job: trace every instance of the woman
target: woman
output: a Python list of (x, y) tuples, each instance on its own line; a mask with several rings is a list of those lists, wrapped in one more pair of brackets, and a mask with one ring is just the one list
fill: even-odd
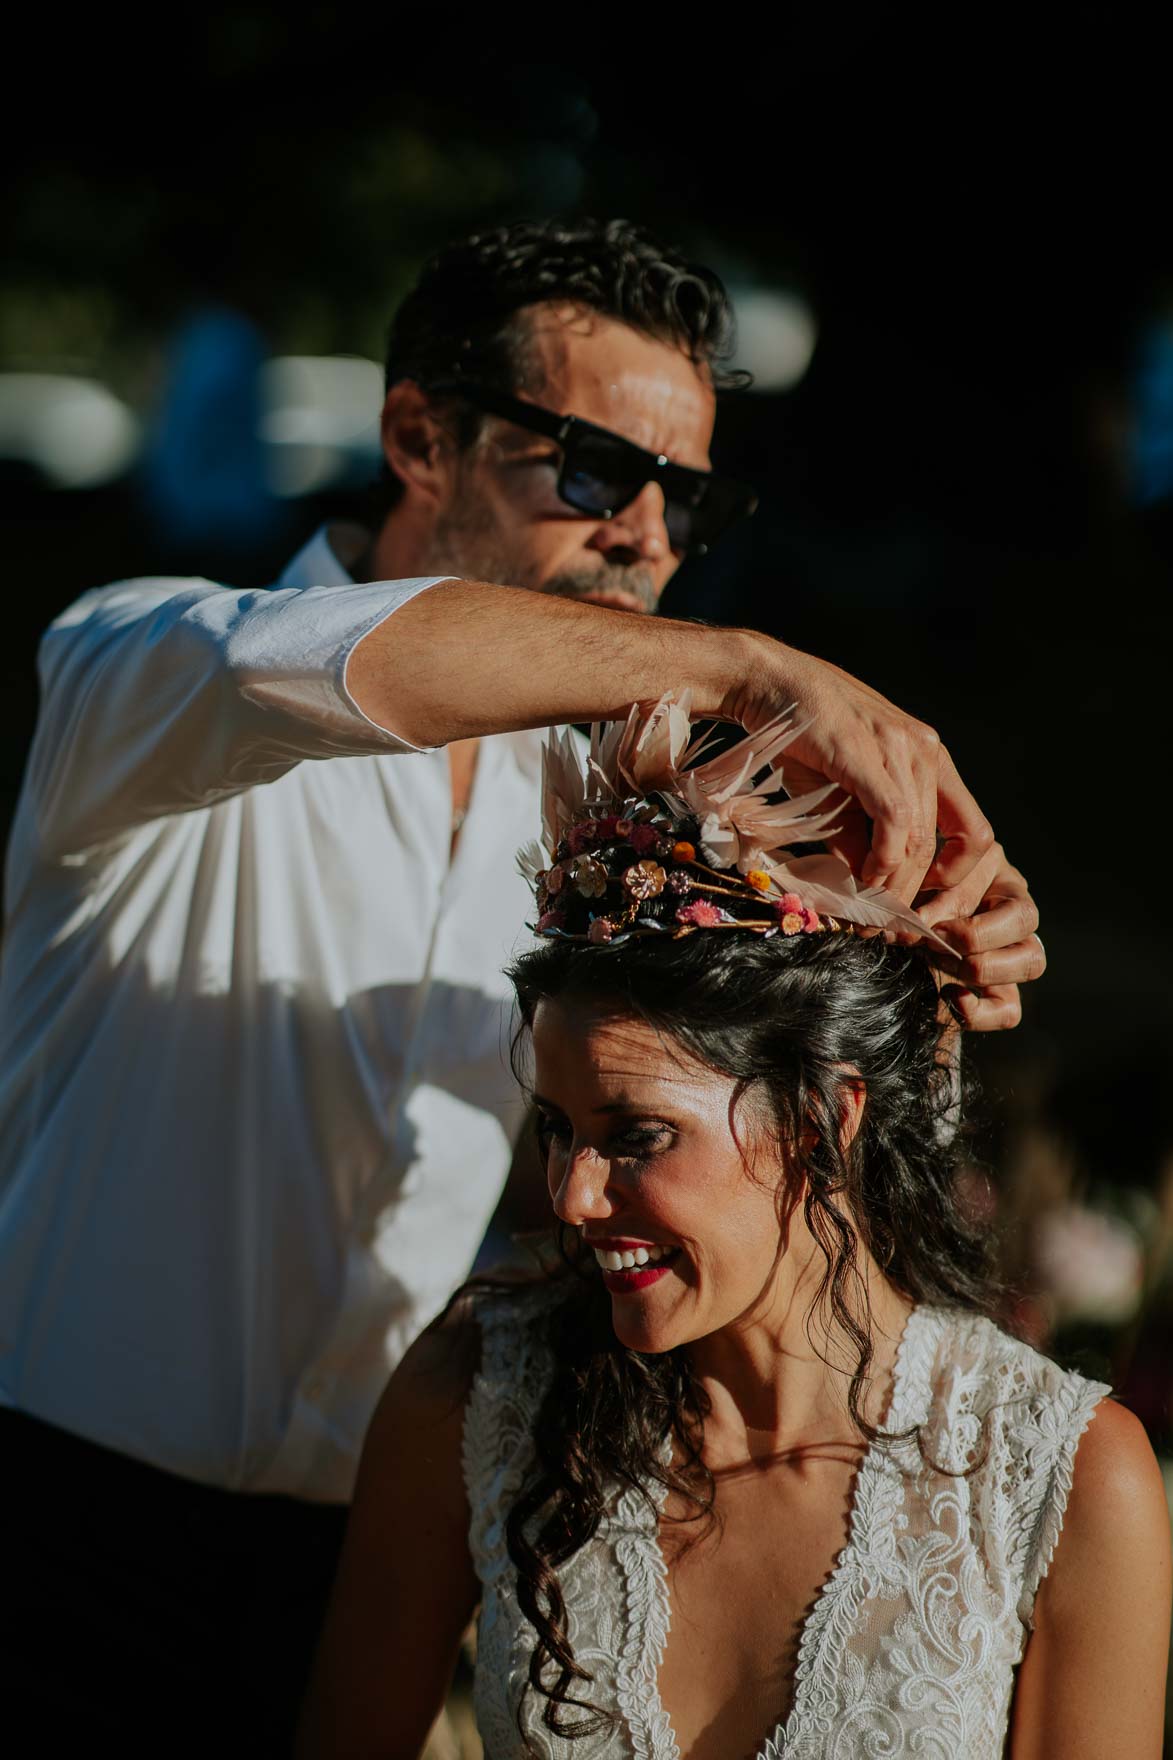
[(488, 1760), (531, 1754), (790, 1760), (863, 1755), (1085, 1760), (1159, 1755), (1169, 1626), (1169, 1531), (1161, 1477), (1141, 1427), (1096, 1384), (1062, 1370), (995, 1327), (983, 1244), (953, 1203), (954, 1093), (935, 978), (918, 948), (851, 932), (861, 926), (919, 927), (893, 900), (857, 892), (841, 863), (786, 850), (828, 830), (817, 800), (771, 800), (786, 727), (772, 727), (732, 755), (699, 763), (681, 707), (665, 703), (596, 741), (585, 779), (565, 738), (551, 744), (546, 781), (547, 865), (532, 862), (543, 943), (513, 971), (534, 1060), (534, 1097), (566, 1259), (523, 1286), (468, 1288), (396, 1372), (369, 1434), (346, 1550), (303, 1729), (305, 1754), (417, 1756), (443, 1699), (462, 1632), (479, 1602), (477, 1711)]

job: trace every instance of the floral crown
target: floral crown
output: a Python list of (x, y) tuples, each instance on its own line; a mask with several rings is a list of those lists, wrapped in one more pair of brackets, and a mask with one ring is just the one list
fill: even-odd
[(544, 850), (535, 840), (518, 853), (519, 868), (535, 889), (538, 915), (534, 928), (538, 934), (603, 945), (646, 934), (687, 935), (701, 929), (740, 929), (784, 937), (873, 927), (898, 929), (936, 940), (919, 918), (880, 888), (859, 889), (845, 860), (831, 853), (796, 853), (791, 845), (813, 843), (834, 832), (835, 812), (824, 810), (828, 798), (841, 792), (832, 784), (795, 798), (777, 799), (784, 783), (779, 755), (803, 730), (788, 710), (731, 749), (706, 758), (713, 741), (692, 736), (689, 693), (667, 694), (649, 708), (634, 704), (625, 722), (594, 724), (585, 769), (572, 731), (553, 729), (543, 750), (542, 807)]

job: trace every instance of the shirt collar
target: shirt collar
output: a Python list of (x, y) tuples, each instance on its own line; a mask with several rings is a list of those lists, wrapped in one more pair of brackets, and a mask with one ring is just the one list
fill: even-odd
[(322, 526), (292, 559), (277, 582), (279, 589), (302, 589), (313, 586), (339, 586), (353, 584), (353, 575), (349, 571), (370, 543), (370, 535), (363, 527), (353, 524), (338, 523)]

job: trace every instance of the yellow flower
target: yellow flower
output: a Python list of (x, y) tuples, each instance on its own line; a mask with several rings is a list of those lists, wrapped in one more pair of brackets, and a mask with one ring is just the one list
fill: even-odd
[(751, 869), (745, 876), (747, 883), (756, 890), (760, 892), (768, 892), (771, 883), (769, 875), (765, 871), (758, 869)]
[(804, 919), (802, 913), (788, 912), (780, 918), (780, 926), (783, 934), (789, 936), (801, 932), (804, 926)]
[(673, 860), (679, 863), (693, 863), (696, 859), (696, 851), (694, 845), (685, 839), (674, 843), (671, 853)]

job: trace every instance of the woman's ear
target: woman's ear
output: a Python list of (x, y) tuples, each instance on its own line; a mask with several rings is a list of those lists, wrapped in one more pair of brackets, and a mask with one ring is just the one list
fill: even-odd
[(840, 1152), (846, 1156), (860, 1128), (866, 1101), (866, 1086), (858, 1071), (853, 1068), (846, 1068), (843, 1073), (843, 1080), (840, 1092)]

